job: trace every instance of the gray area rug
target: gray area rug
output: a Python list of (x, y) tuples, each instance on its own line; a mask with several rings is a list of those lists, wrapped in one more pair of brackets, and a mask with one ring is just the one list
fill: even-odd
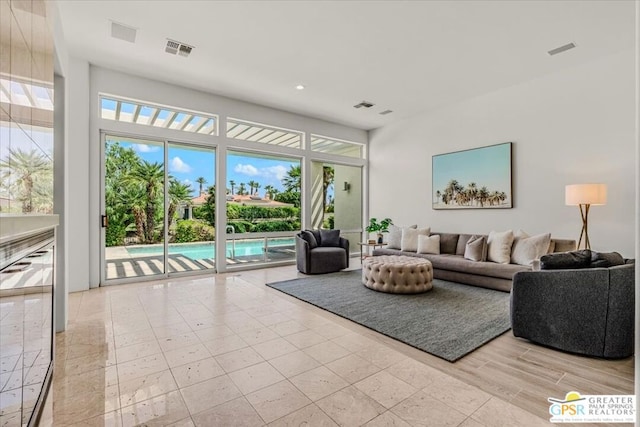
[(361, 282), (361, 269), (269, 283), (268, 286), (422, 350), (451, 362), (457, 360), (510, 329), (509, 306), (509, 293), (434, 279), (432, 291), (414, 295), (403, 295), (382, 293), (366, 288)]

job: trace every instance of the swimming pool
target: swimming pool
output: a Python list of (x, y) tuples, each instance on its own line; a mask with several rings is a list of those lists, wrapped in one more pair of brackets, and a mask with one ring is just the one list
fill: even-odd
[[(168, 245), (169, 255), (179, 254), (194, 260), (207, 259), (211, 259), (215, 258), (215, 242), (204, 242), (200, 243), (173, 243)], [(227, 241), (226, 250), (226, 256), (230, 258), (233, 257), (262, 255), (264, 248), (264, 239), (241, 240), (235, 241), (235, 246), (231, 241)], [(147, 246), (133, 246), (125, 248), (131, 257), (149, 256), (163, 256), (163, 245), (149, 245)], [(295, 243), (294, 238), (270, 238), (268, 242), (269, 247), (293, 246)]]

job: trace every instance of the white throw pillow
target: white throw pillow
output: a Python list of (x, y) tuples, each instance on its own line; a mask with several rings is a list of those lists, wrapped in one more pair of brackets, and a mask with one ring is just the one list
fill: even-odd
[(511, 263), (522, 265), (532, 265), (533, 261), (539, 258), (547, 253), (550, 246), (551, 237), (550, 233), (541, 234), (533, 236), (529, 236), (526, 232), (519, 230), (514, 234), (514, 239), (511, 256)]
[(490, 231), (488, 238), (488, 245), (487, 260), (490, 261), (502, 264), (509, 264), (510, 262), (511, 250), (514, 239), (514, 235), (511, 229), (503, 232)]
[(417, 253), (422, 254), (440, 254), (440, 235), (435, 235), (431, 236), (425, 235), (418, 235), (418, 242)]
[(417, 224), (412, 225), (407, 227), (401, 227), (391, 224), (388, 229), (387, 245), (386, 248), (391, 249), (401, 249), (402, 234), (402, 230), (405, 228), (417, 229)]
[(418, 236), (422, 235), (425, 236), (429, 236), (430, 232), (430, 228), (418, 229), (406, 228), (402, 230), (401, 246), (401, 250), (404, 251), (416, 252), (418, 247)]

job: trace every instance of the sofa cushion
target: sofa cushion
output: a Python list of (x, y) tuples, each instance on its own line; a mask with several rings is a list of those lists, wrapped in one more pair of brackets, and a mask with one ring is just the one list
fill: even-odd
[(320, 232), (321, 239), (320, 242), (320, 246), (325, 247), (338, 247), (340, 242), (340, 230), (329, 230), (321, 229)]
[(417, 253), (426, 254), (440, 254), (440, 235), (427, 236), (429, 235), (418, 235), (418, 244)]
[(476, 235), (468, 234), (460, 234), (457, 243), (456, 251), (455, 254), (458, 255), (464, 255), (466, 249), (466, 245), (470, 238)]
[(456, 253), (458, 238), (459, 240), (459, 234), (447, 233), (441, 233), (438, 232), (430, 234), (434, 235), (440, 235), (440, 254), (454, 254)]
[(401, 251), (416, 252), (418, 247), (418, 237), (421, 235), (425, 236), (429, 236), (430, 230), (429, 228), (419, 229), (409, 228), (405, 228), (402, 230), (401, 247)]
[(308, 243), (309, 247), (309, 249), (313, 249), (317, 247), (318, 243), (314, 235), (311, 231), (305, 230), (300, 233), (300, 237)]
[(514, 234), (514, 238), (511, 255), (511, 263), (523, 265), (531, 265), (533, 261), (548, 253), (551, 237), (550, 233), (541, 234), (533, 236), (529, 236), (526, 232), (519, 230)]
[(487, 244), (485, 236), (478, 236), (474, 235), (468, 240), (465, 246), (465, 251), (463, 257), (466, 259), (477, 262), (486, 261), (487, 253)]
[(387, 248), (394, 249), (401, 249), (402, 231), (404, 228), (408, 228), (417, 229), (417, 225), (416, 224), (406, 227), (401, 227), (391, 224), (390, 224), (388, 228)]
[(589, 268), (591, 263), (591, 252), (588, 248), (584, 250), (554, 253), (545, 255), (540, 258), (541, 265), (540, 266), (541, 270), (568, 269), (572, 269)]
[(591, 256), (591, 260), (590, 267), (595, 268), (601, 267), (606, 268), (625, 264), (625, 260), (620, 254), (616, 252), (604, 253), (600, 252), (592, 251)]
[(514, 238), (513, 230), (509, 230), (502, 232), (490, 231), (487, 242), (488, 244), (488, 249), (487, 260), (493, 262), (504, 264), (509, 264), (511, 259), (511, 250)]

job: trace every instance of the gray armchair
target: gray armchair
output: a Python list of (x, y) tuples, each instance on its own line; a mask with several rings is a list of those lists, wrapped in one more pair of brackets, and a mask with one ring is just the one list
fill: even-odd
[(295, 238), (297, 267), (300, 272), (307, 274), (318, 274), (335, 272), (349, 267), (349, 240), (339, 236), (340, 230), (306, 230), (297, 234)]
[(589, 268), (519, 272), (514, 275), (511, 296), (511, 319), (513, 334), (536, 343), (573, 353), (604, 358), (624, 358), (632, 355), (634, 351), (634, 306), (635, 267), (632, 259), (625, 264), (606, 268)]

